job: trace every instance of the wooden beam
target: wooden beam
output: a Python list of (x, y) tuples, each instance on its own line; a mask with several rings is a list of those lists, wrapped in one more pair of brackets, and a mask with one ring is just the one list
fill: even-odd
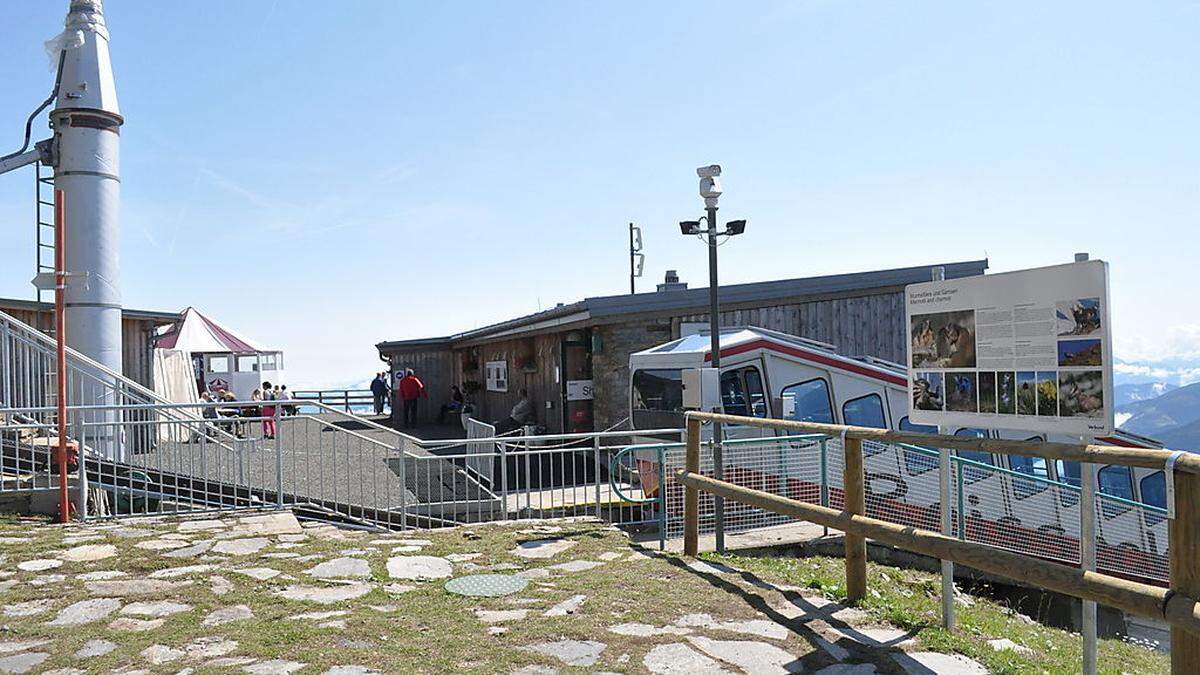
[[(862, 441), (858, 439), (846, 438), (844, 442), (844, 474), (843, 479), (845, 502), (845, 512), (865, 516), (865, 496)], [(856, 603), (866, 596), (867, 568), (866, 539), (861, 535), (845, 532), (845, 559), (847, 600), (851, 603)]]
[[(1200, 637), (1200, 604), (1192, 596), (1162, 588), (1046, 561), (987, 545), (960, 540), (934, 532), (823, 507), (740, 486), (680, 470), (674, 478), (686, 487), (695, 488), (765, 510), (862, 536), (899, 548), (965, 565), (986, 572), (1075, 597), (1090, 600), (1135, 614), (1163, 620), (1195, 637)], [(1186, 669), (1178, 672), (1194, 673), (1198, 671)]]
[[(1200, 476), (1181, 472), (1174, 472), (1174, 493), (1175, 517), (1170, 522), (1169, 541), (1170, 571), (1170, 588), (1175, 593), (1190, 597), (1200, 597)], [(1200, 672), (1200, 636), (1173, 624), (1171, 631), (1171, 662), (1173, 675), (1193, 675)]]
[[(986, 439), (897, 431), (875, 428), (848, 426), (765, 418), (747, 417), (690, 411), (686, 414), (687, 418), (774, 429), (784, 429), (804, 433), (814, 433), (834, 437), (841, 437), (885, 443), (905, 443), (919, 446), (971, 450), (1001, 454), (1012, 454), (1058, 460), (1103, 464), (1117, 464), (1139, 468), (1162, 469), (1173, 451), (1166, 449), (1130, 448), (1106, 445), (999, 439)], [(1189, 454), (1179, 458), (1175, 465), (1176, 470), (1200, 475), (1200, 454)]]
[[(695, 557), (698, 553), (699, 523), (699, 490), (694, 487), (687, 487), (685, 491), (684, 508), (685, 529), (684, 534), (684, 553), (688, 556)], [(700, 456), (701, 420), (688, 418), (686, 426), (686, 444), (685, 467), (688, 472), (694, 475), (700, 475)], [(664, 491), (667, 486), (663, 485), (658, 488)]]

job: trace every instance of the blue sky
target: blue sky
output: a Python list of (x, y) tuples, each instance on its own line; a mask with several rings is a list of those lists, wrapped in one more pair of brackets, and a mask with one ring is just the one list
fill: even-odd
[[(723, 282), (740, 282), (990, 257), (993, 272), (1065, 262), (1081, 249), (1110, 262), (1117, 357), (1200, 378), (1200, 321), (1196, 317), (1195, 251), (1200, 247), (1199, 3), (886, 3), (875, 2), (671, 3), (164, 2), (109, 0), (106, 7), (122, 113), (124, 304), (153, 310), (197, 306), (247, 334), (287, 349), (289, 378), (295, 387), (360, 381), (376, 368), (375, 341), (450, 333), (588, 296), (627, 289), (626, 226), (631, 219), (645, 228), (647, 290), (671, 267), (694, 285), (706, 285), (705, 254), (698, 242), (678, 236), (676, 221), (700, 214), (694, 167), (716, 161), (725, 167), (722, 215), (749, 219), (748, 233), (721, 249)], [(58, 32), (68, 1), (12, 0), (0, 4), (1, 142), (16, 149), (24, 118), (53, 84), (41, 43)], [(0, 178), (0, 296), (32, 296), (32, 176), (26, 171)]]

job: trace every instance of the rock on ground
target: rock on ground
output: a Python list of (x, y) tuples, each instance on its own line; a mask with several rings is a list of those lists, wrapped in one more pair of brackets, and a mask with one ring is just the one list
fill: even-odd
[(34, 669), (49, 657), (49, 653), (31, 652), (28, 652), (0, 658), (0, 672), (7, 673), (24, 673), (32, 671)]
[(104, 598), (76, 602), (60, 610), (56, 618), (47, 624), (51, 626), (65, 626), (80, 625), (100, 620), (120, 609), (121, 603), (118, 599)]
[(528, 559), (547, 559), (554, 556), (575, 546), (577, 542), (567, 539), (544, 539), (525, 542), (518, 545), (516, 549), (511, 550), (513, 554)]
[(687, 638), (691, 644), (706, 654), (736, 666), (747, 672), (758, 673), (782, 673), (803, 672), (803, 668), (793, 655), (771, 644), (753, 641), (719, 641), (697, 636)]
[(209, 613), (203, 621), (201, 625), (210, 626), (220, 625), (236, 621), (249, 619), (253, 617), (253, 613), (249, 607), (245, 605), (237, 605), (215, 610)]
[(278, 596), (291, 600), (315, 602), (321, 604), (332, 604), (358, 598), (370, 592), (372, 588), (369, 584), (353, 584), (349, 585), (330, 587), (292, 586), (276, 592)]
[(415, 580), (425, 580), (445, 578), (450, 577), (453, 572), (451, 563), (443, 558), (432, 556), (399, 556), (391, 558), (387, 561), (387, 570), (390, 577), (394, 579)]
[(595, 641), (581, 641), (568, 639), (520, 647), (520, 649), (555, 658), (568, 666), (591, 666), (597, 662), (606, 645)]
[(682, 643), (659, 645), (650, 650), (643, 659), (643, 665), (652, 673), (659, 675), (733, 675), (729, 671), (725, 670), (718, 662)]
[(337, 579), (358, 578), (365, 578), (370, 577), (371, 573), (370, 567), (367, 561), (359, 558), (341, 557), (321, 563), (305, 571), (309, 575), (319, 578)]

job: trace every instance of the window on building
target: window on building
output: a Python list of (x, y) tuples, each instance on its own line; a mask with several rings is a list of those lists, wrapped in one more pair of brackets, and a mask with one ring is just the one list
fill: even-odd
[(241, 355), (236, 357), (236, 362), (237, 372), (241, 373), (258, 372), (258, 359), (257, 355)]
[(210, 356), (208, 359), (208, 366), (207, 371), (210, 373), (230, 373), (230, 360), (228, 356)]
[[(1043, 479), (1049, 479), (1049, 470), (1045, 458), (1009, 455), (1010, 468), (1015, 472)], [(1018, 499), (1023, 499), (1046, 490), (1050, 485), (1042, 480), (1030, 480), (1013, 475), (1012, 480), (1014, 496)]]
[[(1100, 494), (1130, 501), (1134, 500), (1132, 472), (1130, 466), (1110, 465), (1102, 468), (1098, 474), (1098, 489)], [(1106, 518), (1112, 518), (1127, 512), (1133, 507), (1129, 504), (1118, 500), (1100, 498), (1101, 512)]]
[(276, 355), (272, 353), (261, 355), (261, 371), (274, 371), (278, 369)]
[(782, 398), (784, 402), (783, 418), (799, 421), (831, 424), (834, 423), (828, 386), (825, 380), (819, 378), (791, 385), (782, 390)]
[[(1165, 475), (1163, 471), (1157, 471), (1142, 478), (1140, 482), (1141, 502), (1165, 511), (1166, 507), (1166, 496)], [(1153, 526), (1166, 518), (1163, 514), (1153, 509), (1145, 509), (1147, 524)]]

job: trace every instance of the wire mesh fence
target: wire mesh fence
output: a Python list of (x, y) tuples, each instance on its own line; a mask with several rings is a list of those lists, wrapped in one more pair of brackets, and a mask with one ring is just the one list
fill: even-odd
[[(991, 455), (950, 456), (950, 519), (952, 536), (1075, 566), (1080, 562), (1080, 487), (1037, 474), (1038, 462), (1013, 462), (1022, 471), (995, 466)], [(845, 505), (843, 488), (844, 448), (838, 437), (792, 436), (724, 441), (722, 445), (724, 481), (800, 501), (841, 509)], [(940, 532), (942, 508), (939, 451), (923, 447), (863, 441), (866, 515), (899, 524)], [(1095, 499), (1097, 570), (1164, 585), (1169, 579), (1165, 509), (1101, 492)], [(723, 530), (730, 534), (795, 522), (789, 518), (740, 503), (725, 501)], [(668, 538), (681, 537), (683, 532), (684, 488), (669, 480), (662, 501)], [(716, 530), (714, 496), (700, 492), (700, 533), (709, 534)], [(678, 446), (664, 450), (665, 475), (669, 477), (684, 466), (685, 448)], [(712, 445), (705, 441), (701, 455), (701, 474), (714, 476)]]

